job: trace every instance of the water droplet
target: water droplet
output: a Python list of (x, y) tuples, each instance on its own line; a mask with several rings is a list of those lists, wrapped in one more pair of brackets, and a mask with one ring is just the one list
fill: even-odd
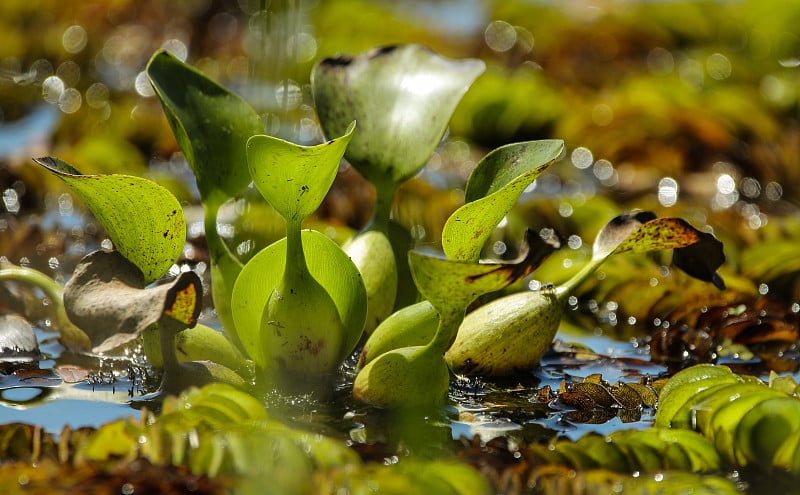
[(303, 63), (312, 60), (316, 55), (318, 47), (316, 39), (310, 33), (302, 32), (291, 37), (289, 41), (289, 46), (296, 50), (295, 54), (295, 58), (298, 63)]
[(758, 290), (759, 294), (764, 295), (768, 294), (769, 290), (769, 286), (767, 284), (763, 283), (759, 285)]
[(647, 54), (647, 63), (648, 67), (653, 74), (660, 75), (670, 74), (674, 69), (674, 57), (669, 51), (661, 47), (655, 47)]
[(741, 180), (740, 186), (740, 190), (742, 194), (746, 197), (751, 198), (756, 198), (760, 195), (761, 191), (761, 186), (758, 180), (751, 177), (746, 177)]
[(581, 169), (585, 169), (589, 167), (593, 164), (594, 160), (592, 153), (590, 150), (584, 147), (579, 147), (574, 149), (571, 155), (571, 159), (572, 163), (576, 168)]
[(516, 42), (517, 38), (516, 29), (510, 23), (501, 20), (497, 20), (490, 23), (485, 30), (484, 35), (485, 42), (489, 48), (497, 52), (504, 52), (510, 50)]
[(82, 97), (80, 92), (74, 88), (67, 88), (61, 95), (58, 100), (58, 106), (61, 111), (67, 114), (71, 114), (77, 112), (80, 108), (82, 104)]
[(15, 214), (19, 212), (20, 206), (18, 194), (16, 190), (12, 188), (7, 188), (3, 193), (3, 202), (7, 211)]
[(507, 250), (507, 248), (506, 244), (502, 241), (496, 241), (493, 245), (492, 250), (496, 255), (500, 256), (504, 254)]
[(677, 203), (678, 195), (678, 183), (673, 178), (665, 177), (660, 180), (658, 186), (658, 200), (661, 205), (668, 207), (675, 205)]
[(162, 44), (162, 48), (172, 54), (181, 61), (185, 62), (188, 57), (188, 48), (186, 44), (179, 39), (173, 38), (168, 40), (167, 40)]
[(711, 77), (716, 80), (723, 80), (731, 76), (732, 70), (732, 65), (729, 59), (724, 55), (720, 53), (714, 53), (709, 56), (706, 61), (706, 69)]
[(81, 67), (73, 61), (66, 61), (58, 66), (56, 70), (55, 75), (59, 77), (64, 82), (65, 86), (75, 86), (80, 81), (81, 75)]
[(296, 82), (290, 80), (279, 83), (275, 91), (275, 97), (278, 103), (279, 107), (285, 110), (293, 110), (299, 107), (302, 102), (302, 93), (301, 89)]
[(722, 174), (717, 178), (716, 185), (717, 189), (719, 193), (724, 194), (730, 194), (734, 192), (736, 188), (736, 183), (732, 176), (728, 174)]
[(48, 266), (53, 270), (59, 269), (58, 268), (60, 264), (59, 261), (56, 257), (50, 257), (48, 261)]
[(593, 170), (595, 177), (601, 181), (607, 181), (613, 178), (615, 173), (615, 170), (612, 164), (608, 160), (602, 159), (597, 161), (594, 165)]
[(49, 76), (42, 82), (42, 94), (45, 101), (49, 103), (56, 104), (64, 91), (65, 87), (64, 82), (57, 76)]
[(81, 52), (86, 47), (88, 40), (87, 32), (81, 25), (73, 25), (64, 30), (62, 37), (62, 45), (67, 52), (74, 54)]
[(96, 82), (87, 89), (85, 95), (87, 104), (89, 107), (97, 109), (102, 108), (107, 105), (110, 93), (108, 88), (104, 83)]
[(155, 91), (152, 87), (145, 71), (141, 71), (135, 78), (134, 85), (136, 92), (140, 95), (144, 97), (151, 97), (155, 95)]
[(592, 120), (596, 125), (600, 126), (604, 126), (608, 125), (613, 121), (614, 117), (612, 108), (606, 104), (599, 104), (594, 106), (591, 112), (591, 116)]
[(781, 199), (783, 192), (782, 187), (779, 183), (775, 182), (769, 182), (765, 187), (765, 194), (767, 198), (772, 201), (777, 201)]
[(569, 236), (567, 244), (571, 249), (579, 249), (582, 245), (582, 240), (580, 236), (574, 234)]

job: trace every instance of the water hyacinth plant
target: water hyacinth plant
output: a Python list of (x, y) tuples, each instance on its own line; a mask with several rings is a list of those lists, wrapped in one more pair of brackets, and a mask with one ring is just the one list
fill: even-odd
[(245, 265), (234, 287), (233, 296), (234, 315), (241, 341), (258, 366), (286, 378), (296, 378), (299, 384), (309, 378), (334, 373), (360, 340), (366, 313), (366, 295), (357, 269), (336, 244), (317, 231), (301, 231), (301, 222), (317, 208), (329, 190), (338, 169), (341, 157), (354, 132), (355, 123), (351, 123), (343, 137), (316, 146), (304, 147), (265, 135), (252, 136), (247, 143), (248, 166), (257, 188), (286, 221), (288, 237), (266, 248)]
[(319, 120), (326, 136), (340, 136), (354, 119), (360, 127), (344, 155), (348, 162), (375, 186), (376, 206), (369, 224), (344, 246), (363, 276), (369, 300), (367, 321), (365, 329), (368, 334), (395, 309), (398, 290), (403, 304), (415, 299), (398, 287), (398, 279), (403, 273), (411, 238), (390, 222), (392, 199), (397, 188), (422, 168), (440, 143), (456, 105), (475, 79), (483, 72), (485, 65), (481, 60), (449, 60), (422, 46), (414, 44), (379, 48), (355, 57), (345, 56), (323, 59), (312, 71), (312, 87)]

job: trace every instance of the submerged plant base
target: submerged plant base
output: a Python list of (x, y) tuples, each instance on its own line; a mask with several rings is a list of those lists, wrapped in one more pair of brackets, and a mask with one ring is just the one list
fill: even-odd
[(440, 353), (431, 347), (421, 346), (400, 348), (383, 354), (365, 366), (357, 376), (353, 385), (353, 396), (357, 400), (377, 407), (399, 409), (423, 406), (433, 406), (445, 403), (450, 381), (449, 371)]

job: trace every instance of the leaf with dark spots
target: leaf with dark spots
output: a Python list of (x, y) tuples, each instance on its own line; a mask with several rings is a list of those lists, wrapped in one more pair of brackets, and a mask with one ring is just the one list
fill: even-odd
[(681, 218), (657, 218), (652, 212), (636, 212), (617, 216), (605, 225), (596, 238), (593, 248), (593, 263), (599, 263), (610, 255), (628, 252), (642, 253), (673, 248), (673, 264), (688, 274), (701, 280), (711, 282), (721, 290), (725, 288), (724, 282), (716, 271), (725, 261), (722, 243), (711, 234), (700, 231)]
[(147, 179), (124, 175), (83, 175), (72, 166), (54, 157), (45, 157), (34, 160), (69, 185), (71, 190), (83, 200), (106, 231), (117, 250), (127, 259), (138, 267), (144, 275), (146, 284), (155, 281), (165, 273), (180, 255), (186, 236), (186, 225), (182, 210), (176, 198), (165, 188)]
[(139, 269), (117, 252), (97, 251), (86, 256), (79, 264), (64, 290), (64, 303), (69, 318), (90, 337), (93, 352), (99, 353), (113, 350), (131, 341), (143, 333), (146, 328), (165, 317), (179, 321), (185, 327), (194, 326), (200, 311), (199, 297), (202, 293), (201, 283), (195, 272), (183, 272), (170, 283), (146, 289), (143, 275)]
[(452, 259), (467, 261), (477, 261), (486, 242), (500, 221), (512, 208), (526, 188), (549, 167), (553, 164), (563, 151), (563, 142), (558, 140), (543, 140), (510, 144), (496, 149), (488, 154), (478, 163), (468, 179), (465, 195), (466, 204), (461, 207), (448, 218), (442, 233), (442, 244), (445, 254)]
[[(552, 244), (543, 240), (535, 233), (528, 231), (518, 260), (508, 263), (497, 262), (491, 263), (483, 263), (460, 261), (425, 255), (418, 252), (409, 252), (409, 260), (414, 281), (419, 291), (440, 312), (445, 308), (466, 308), (478, 296), (503, 289), (532, 272), (536, 265), (544, 259), (555, 249)], [(541, 240), (536, 242), (537, 249), (531, 249), (529, 244), (538, 237)]]
[(598, 234), (595, 240), (593, 248), (595, 258), (609, 255), (626, 240), (626, 238), (645, 222), (655, 219), (657, 215), (648, 211), (638, 211), (629, 213), (621, 214), (615, 217), (606, 224)]

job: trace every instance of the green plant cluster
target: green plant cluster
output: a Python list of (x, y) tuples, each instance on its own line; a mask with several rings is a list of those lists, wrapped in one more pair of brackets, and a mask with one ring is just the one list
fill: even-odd
[(735, 374), (726, 366), (696, 365), (674, 375), (663, 387), (659, 396), (659, 406), (656, 416), (656, 425), (676, 429), (693, 429), (705, 436), (728, 464), (734, 467), (756, 466), (765, 469), (771, 469), (796, 475), (800, 472), (798, 440), (800, 436), (800, 399), (795, 395), (797, 386), (791, 378), (774, 378), (768, 385), (758, 379)]
[[(564, 143), (558, 140), (529, 141), (503, 146), (487, 154), (472, 171), (465, 189), (466, 203), (447, 219), (442, 236), (446, 259), (411, 250), (408, 234), (390, 221), (390, 208), (396, 188), (423, 167), (439, 143), (457, 102), (484, 68), (478, 60), (449, 60), (417, 44), (379, 48), (355, 57), (344, 56), (323, 60), (315, 67), (312, 84), (323, 130), (338, 137), (317, 146), (303, 146), (262, 134), (259, 117), (244, 100), (163, 50), (155, 54), (146, 69), (178, 142), (194, 172), (200, 194), (211, 261), (211, 280), (215, 309), (228, 340), (225, 365), (218, 362), (202, 341), (213, 334), (206, 331), (187, 331), (182, 360), (172, 351), (177, 332), (195, 326), (202, 291), (197, 280), (182, 282), (172, 289), (143, 288), (162, 274), (176, 258), (186, 236), (185, 221), (176, 200), (161, 187), (133, 176), (83, 174), (55, 157), (37, 160), (79, 194), (105, 227), (121, 257), (97, 263), (88, 255), (65, 293), (67, 316), (89, 334), (93, 352), (104, 352), (155, 328), (161, 333), (159, 357), (153, 345), (146, 347), (165, 368), (164, 389), (175, 392), (197, 379), (225, 381), (245, 388), (253, 370), (257, 386), (295, 392), (311, 384), (324, 388), (365, 332), (371, 333), (362, 353), (352, 395), (361, 402), (391, 409), (442, 404), (447, 398), (451, 373), (509, 375), (536, 365), (557, 332), (566, 298), (612, 254), (674, 249), (673, 264), (695, 277), (725, 287), (716, 270), (724, 260), (720, 242), (678, 218), (659, 218), (646, 211), (614, 217), (598, 234), (591, 261), (563, 286), (519, 293), (489, 302), (464, 317), (469, 306), (480, 296), (496, 292), (529, 275), (560, 243), (554, 235), (529, 233), (515, 262), (479, 262), (486, 241), (528, 186), (561, 156)], [(330, 189), (343, 156), (374, 184), (378, 196), (372, 222), (341, 248), (320, 232), (302, 229), (303, 220), (316, 210)], [(286, 223), (286, 237), (260, 250), (245, 264), (230, 250), (216, 229), (220, 205), (237, 196), (250, 180)], [(132, 307), (147, 308), (126, 293), (158, 302), (137, 327), (126, 323)], [(405, 266), (424, 301), (403, 305)], [(100, 270), (96, 265), (118, 273), (111, 281), (93, 282)], [(141, 204), (147, 204), (147, 214), (134, 223), (129, 221)], [(111, 300), (88, 312), (96, 300)], [(104, 318), (119, 322), (115, 327), (102, 324)]]
[[(148, 412), (143, 413), (140, 420), (122, 419), (104, 425), (97, 429), (65, 430), (59, 438), (31, 435), (13, 425), (6, 425), (0, 433), (3, 459), (44, 463), (54, 461), (78, 471), (86, 464), (102, 465), (145, 459), (155, 465), (187, 466), (193, 474), (216, 479), (240, 494), (262, 494), (265, 487), (280, 494), (336, 493), (344, 489), (351, 493), (366, 493), (379, 487), (382, 493), (408, 493), (407, 490), (425, 488), (435, 492), (467, 495), (488, 493), (487, 483), (474, 471), (465, 465), (445, 460), (421, 463), (411, 460), (398, 470), (362, 462), (356, 453), (339, 440), (315, 433), (292, 428), (269, 417), (261, 402), (250, 395), (225, 384), (213, 384), (200, 388), (191, 387), (179, 395), (166, 398), (157, 417)], [(45, 488), (34, 481), (20, 489), (35, 491)], [(12, 471), (11, 486), (16, 485), (21, 475)], [(100, 489), (104, 481), (96, 480), (95, 489)]]

